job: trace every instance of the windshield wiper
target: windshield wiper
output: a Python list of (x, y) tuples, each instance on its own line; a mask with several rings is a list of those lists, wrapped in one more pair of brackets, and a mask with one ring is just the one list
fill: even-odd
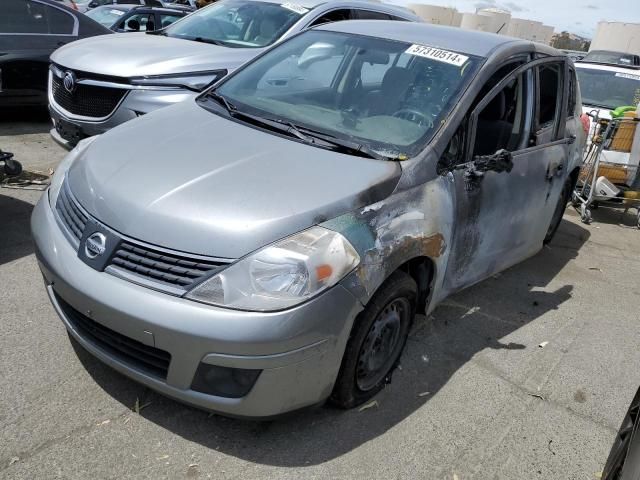
[(218, 103), (224, 107), (230, 115), (234, 115), (237, 111), (237, 107), (232, 103), (225, 97), (221, 95), (214, 90), (212, 90), (206, 95), (213, 99)]
[(211, 44), (221, 46), (227, 46), (224, 42), (217, 40), (206, 38), (199, 36), (198, 37), (188, 38), (186, 39), (198, 42), (203, 43)]
[(393, 158), (382, 155), (376, 152), (365, 145), (352, 141), (339, 138), (333, 135), (322, 132), (302, 126), (296, 126), (293, 124), (289, 124), (293, 127), (296, 127), (297, 131), (303, 134), (309, 135), (313, 138), (316, 138), (331, 145), (333, 150), (344, 153), (380, 160), (393, 160)]

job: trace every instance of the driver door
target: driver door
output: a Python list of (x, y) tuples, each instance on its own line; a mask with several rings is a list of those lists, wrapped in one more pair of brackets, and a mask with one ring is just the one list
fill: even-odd
[[(551, 172), (552, 165), (567, 161), (567, 141), (559, 141), (555, 136), (560, 134), (558, 126), (563, 118), (561, 109), (554, 115), (552, 123), (541, 133), (537, 120), (539, 108), (537, 82), (538, 68), (565, 62), (560, 58), (548, 58), (530, 62), (518, 68), (497, 83), (472, 111), (466, 126), (458, 134), (458, 144), (465, 144), (458, 163), (453, 170), (456, 215), (452, 243), (452, 251), (447, 268), (446, 282), (449, 292), (461, 289), (515, 264), (534, 254), (540, 249), (561, 191)], [(479, 156), (490, 156), (501, 150), (506, 150), (512, 154), (510, 171), (491, 170), (478, 174), (473, 174)], [(563, 94), (561, 75), (557, 93), (557, 105), (561, 105)]]

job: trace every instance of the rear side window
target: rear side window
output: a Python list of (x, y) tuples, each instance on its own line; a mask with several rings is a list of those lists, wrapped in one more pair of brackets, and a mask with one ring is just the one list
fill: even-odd
[(74, 17), (70, 14), (62, 10), (37, 2), (30, 0), (2, 0), (2, 13), (0, 16), (0, 32), (5, 33), (36, 34), (72, 34), (74, 26)]
[(576, 101), (577, 96), (576, 89), (576, 75), (575, 70), (571, 68), (569, 71), (569, 78), (567, 79), (569, 84), (569, 92), (567, 110), (567, 115), (570, 117), (576, 114)]
[(553, 125), (558, 114), (558, 100), (560, 95), (561, 75), (561, 64), (542, 65), (538, 69), (538, 100), (537, 104), (538, 108), (537, 116), (539, 129), (545, 128)]
[(314, 26), (344, 20), (355, 19), (356, 17), (353, 10), (347, 9), (339, 9), (328, 12), (324, 14), (313, 22), (310, 26)]
[(356, 10), (357, 18), (365, 20), (390, 20), (391, 18), (389, 15), (384, 13), (366, 10)]
[(68, 35), (73, 33), (74, 21), (74, 17), (66, 12), (52, 7), (46, 7), (49, 27), (49, 33), (54, 34), (66, 34)]

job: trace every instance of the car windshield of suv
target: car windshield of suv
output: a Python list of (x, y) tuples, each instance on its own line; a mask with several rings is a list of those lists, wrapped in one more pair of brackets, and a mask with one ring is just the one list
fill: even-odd
[(640, 71), (621, 72), (606, 70), (583, 68), (577, 66), (577, 71), (583, 102), (583, 104), (591, 106), (605, 108), (613, 110), (621, 106), (634, 106), (640, 104)]
[(110, 29), (126, 12), (122, 10), (107, 6), (103, 6), (87, 11), (85, 14), (97, 22)]
[(229, 110), (229, 115), (240, 120), (267, 119), (290, 128), (299, 139), (320, 146), (327, 140), (329, 149), (338, 139), (351, 150), (370, 151), (374, 158), (404, 159), (418, 152), (436, 131), (474, 75), (480, 63), (480, 58), (433, 47), (358, 35), (312, 30), (295, 37), (247, 66), (201, 99), (201, 105), (219, 110), (221, 106)]
[(208, 7), (197, 11), (174, 25), (164, 30), (163, 34), (172, 37), (211, 43), (232, 47), (264, 47), (273, 43), (306, 13), (310, 10), (294, 3), (271, 3), (260, 1), (232, 0), (223, 0)]
[(636, 64), (633, 55), (618, 52), (600, 51), (594, 51), (589, 53), (584, 57), (583, 61), (587, 62), (619, 65), (626, 66), (632, 66)]

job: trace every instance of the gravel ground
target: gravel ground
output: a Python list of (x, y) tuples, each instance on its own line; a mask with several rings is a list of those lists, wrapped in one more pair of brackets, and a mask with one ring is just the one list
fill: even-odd
[[(277, 421), (259, 423), (228, 419), (198, 411), (165, 398), (133, 382), (98, 362), (70, 340), (46, 297), (30, 240), (28, 217), (41, 192), (1, 188), (0, 193), (0, 278), (2, 305), (0, 321), (0, 478), (22, 479), (187, 478), (246, 479), (402, 478), (423, 479), (598, 479), (618, 426), (640, 382), (640, 342), (638, 308), (640, 301), (640, 232), (632, 228), (635, 218), (599, 209), (591, 226), (583, 226), (574, 211), (568, 211), (554, 242), (533, 258), (448, 299), (430, 318), (422, 318), (416, 327), (393, 383), (376, 397), (377, 405), (363, 411), (338, 411), (327, 407), (301, 412)], [(46, 113), (20, 112), (21, 119), (0, 120), (0, 148), (14, 152), (27, 169), (45, 172), (56, 165), (66, 153), (49, 139)]]

